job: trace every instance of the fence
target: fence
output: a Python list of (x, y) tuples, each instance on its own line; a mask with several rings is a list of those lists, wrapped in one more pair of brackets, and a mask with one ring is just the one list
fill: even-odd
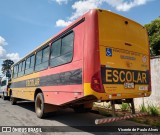
[(156, 56), (158, 57), (152, 57), (151, 60), (151, 81), (152, 89), (152, 93), (150, 97), (140, 98), (135, 99), (135, 102), (136, 108), (140, 106), (139, 105), (143, 104), (143, 102), (146, 104), (153, 104), (159, 106), (160, 106), (160, 56)]

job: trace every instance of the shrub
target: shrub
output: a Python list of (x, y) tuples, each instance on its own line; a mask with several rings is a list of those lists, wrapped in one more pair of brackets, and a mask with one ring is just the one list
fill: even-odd
[(122, 111), (127, 111), (129, 108), (129, 104), (127, 103), (122, 103), (120, 107)]
[(144, 112), (142, 113), (147, 112), (148, 112), (148, 111), (145, 105), (143, 104), (141, 105), (140, 106), (140, 112)]
[(153, 105), (148, 105), (148, 111), (150, 115), (154, 116), (158, 116), (160, 113), (158, 109), (158, 107), (157, 107), (152, 104)]

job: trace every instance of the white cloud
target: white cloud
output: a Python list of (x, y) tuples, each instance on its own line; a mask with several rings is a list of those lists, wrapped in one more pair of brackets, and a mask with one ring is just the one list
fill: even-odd
[(3, 59), (4, 58), (6, 54), (6, 50), (1, 46), (0, 47), (0, 59)]
[(17, 53), (8, 53), (7, 55), (6, 53), (6, 58), (9, 59), (14, 60), (12, 61), (16, 62), (20, 60), (19, 54)]
[(121, 11), (127, 11), (134, 7), (135, 7), (146, 4), (148, 2), (152, 0), (129, 0), (131, 1), (125, 0), (104, 0), (104, 2), (105, 2), (116, 9), (116, 10)]
[(20, 58), (18, 53), (7, 53), (3, 46), (8, 44), (3, 37), (0, 36), (0, 58), (1, 60), (10, 59), (14, 61), (15, 62), (17, 62)]
[[(78, 0), (80, 1), (76, 1), (72, 6), (72, 8), (74, 11), (70, 17), (65, 21), (65, 20), (60, 19), (56, 22), (56, 26), (66, 27), (64, 26), (66, 26), (85, 13), (89, 10), (95, 8), (101, 8), (102, 4), (107, 4), (114, 8), (118, 11), (128, 11), (132, 8), (142, 5), (146, 4), (148, 2), (152, 0)], [(55, 0), (58, 1), (64, 1), (62, 0)]]
[(0, 36), (0, 46), (7, 45), (8, 44), (3, 37)]
[(81, 1), (77, 1), (72, 5), (72, 9), (76, 11), (73, 13), (72, 14), (68, 19), (67, 21), (60, 19), (56, 22), (56, 26), (64, 27), (68, 25), (76, 19), (85, 13), (89, 10), (94, 8), (98, 8), (98, 5), (102, 3), (102, 0), (96, 1), (98, 0), (79, 0)]
[(86, 0), (88, 1), (84, 0), (86, 1), (79, 1), (75, 2), (72, 6), (72, 9), (75, 10), (75, 11), (70, 18), (70, 20), (75, 20), (76, 19), (85, 13), (89, 10), (94, 8), (98, 8), (98, 6), (100, 6), (102, 2), (102, 0), (96, 1), (98, 0)]
[(70, 21), (66, 21), (59, 19), (60, 20), (56, 21), (56, 26), (59, 26), (64, 27), (70, 24), (72, 22)]
[(65, 3), (63, 4), (67, 4), (69, 0), (52, 0), (54, 1), (61, 5), (61, 4)]

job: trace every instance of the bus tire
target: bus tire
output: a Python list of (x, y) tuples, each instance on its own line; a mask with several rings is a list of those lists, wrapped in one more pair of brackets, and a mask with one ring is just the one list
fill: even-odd
[(10, 99), (11, 105), (15, 105), (17, 103), (17, 99), (12, 96), (12, 92), (10, 92)]
[(17, 102), (16, 98), (12, 97), (10, 98), (11, 104), (12, 105), (16, 105), (17, 103)]
[(45, 117), (44, 108), (44, 98), (42, 93), (38, 93), (36, 96), (35, 103), (35, 111), (38, 118), (44, 118)]

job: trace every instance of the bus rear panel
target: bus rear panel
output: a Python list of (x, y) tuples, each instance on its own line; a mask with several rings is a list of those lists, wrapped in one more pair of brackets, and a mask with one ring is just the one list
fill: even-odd
[[(135, 98), (147, 96), (151, 95), (150, 70), (150, 65), (149, 46), (147, 33), (144, 27), (137, 23), (129, 19), (113, 13), (108, 11), (100, 10), (95, 11), (95, 20), (97, 20), (97, 26), (95, 26), (95, 31), (98, 29), (97, 33), (95, 32), (95, 36), (98, 36), (97, 42), (94, 43), (99, 47), (96, 51), (94, 58), (92, 61), (96, 60), (99, 64), (99, 68), (92, 74), (91, 81), (84, 84), (85, 90), (85, 95), (94, 95), (97, 99), (104, 100), (122, 99), (131, 98)], [(97, 60), (98, 56), (99, 60)]]

